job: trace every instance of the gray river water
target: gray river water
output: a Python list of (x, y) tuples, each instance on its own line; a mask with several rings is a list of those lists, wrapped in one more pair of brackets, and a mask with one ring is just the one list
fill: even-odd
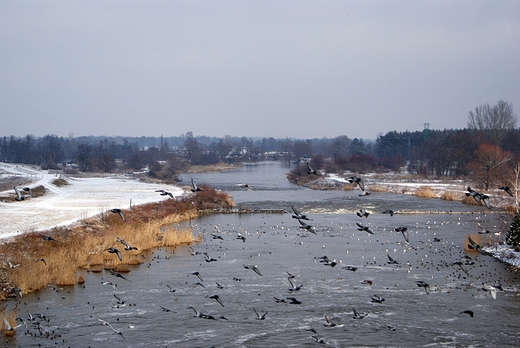
[[(8, 347), (308, 347), (319, 345), (338, 347), (373, 346), (416, 347), (517, 346), (520, 338), (520, 319), (519, 274), (506, 265), (484, 255), (463, 252), (464, 235), (478, 232), (477, 223), (494, 233), (507, 231), (508, 221), (498, 213), (487, 213), (485, 208), (454, 202), (385, 193), (359, 197), (356, 191), (315, 191), (290, 184), (285, 177), (291, 166), (277, 161), (246, 165), (230, 171), (192, 175), (196, 182), (229, 192), (240, 208), (291, 210), (292, 203), (313, 220), (307, 222), (316, 227), (316, 236), (299, 227), (299, 222), (288, 214), (229, 214), (208, 216), (189, 222), (195, 234), (201, 233), (204, 238), (200, 244), (159, 249), (144, 255), (147, 260), (127, 274), (128, 281), (114, 277), (108, 273), (83, 273), (86, 283), (57, 290), (49, 289), (19, 298), (19, 317), (28, 318), (28, 313), (45, 315), (18, 329), (16, 335), (8, 340), (2, 336), (2, 343)], [(503, 287), (494, 300), (490, 292), (483, 290), (483, 283), (494, 285), (498, 279)], [(470, 255), (474, 265), (464, 265), (466, 272), (453, 263), (465, 255)], [(381, 214), (385, 209), (425, 211), (417, 214)], [(393, 231), (396, 226), (408, 226), (410, 243), (405, 243), (402, 233)], [(303, 285), (299, 291), (289, 291), (288, 272), (294, 276), (294, 286)], [(363, 207), (372, 214), (367, 218), (360, 218), (354, 213)], [(370, 226), (374, 235), (357, 229), (356, 222)], [(417, 280), (429, 283), (429, 293), (417, 285)], [(115, 333), (98, 319), (109, 322), (122, 336)], [(252, 191), (239, 189), (240, 182), (250, 184)], [(115, 289), (102, 283), (106, 279), (118, 284)], [(374, 294), (384, 299), (382, 303), (371, 302)], [(361, 319), (354, 319), (353, 310), (366, 315)], [(255, 265), (262, 276), (243, 266)], [(116, 305), (114, 294), (125, 301), (124, 305)], [(195, 310), (216, 319), (196, 317)], [(319, 262), (326, 255), (335, 265)], [(326, 326), (325, 314), (336, 326)], [(206, 262), (203, 252), (217, 261)], [(258, 319), (254, 309), (261, 315), (267, 312), (264, 320)], [(429, 214), (430, 210), (449, 212), (444, 214)], [(295, 298), (301, 304), (292, 304), (288, 298)], [(356, 271), (346, 270), (347, 265), (357, 267)], [(388, 255), (398, 262), (390, 265)], [(473, 318), (462, 311), (473, 311)], [(199, 272), (201, 280), (191, 272)], [(14, 307), (14, 299), (6, 304)], [(237, 239), (240, 233), (246, 240)], [(218, 295), (222, 305), (213, 296)]]

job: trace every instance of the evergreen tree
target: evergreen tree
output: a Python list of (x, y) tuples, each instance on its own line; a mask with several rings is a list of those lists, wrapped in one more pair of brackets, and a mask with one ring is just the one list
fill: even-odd
[(506, 243), (511, 246), (517, 249), (520, 245), (520, 213), (516, 212), (512, 222), (510, 226), (509, 231), (506, 238)]

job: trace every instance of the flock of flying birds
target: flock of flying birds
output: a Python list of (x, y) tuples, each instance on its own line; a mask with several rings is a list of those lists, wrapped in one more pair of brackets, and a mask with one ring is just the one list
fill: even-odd
[[(289, 286), (287, 290), (290, 295), (282, 298), (274, 297), (274, 302), (298, 305), (302, 303), (295, 296), (305, 285), (296, 283), (295, 276), (286, 270)], [(317, 234), (316, 227), (310, 223), (311, 218), (292, 205), (292, 218), (297, 220), (301, 229), (312, 234)], [(104, 250), (115, 255), (122, 262), (124, 251), (139, 250), (134, 246), (117, 236), (115, 241), (124, 247), (122, 251), (114, 246)], [(476, 191), (468, 187), (467, 196), (473, 197), (478, 204), (484, 203), (487, 208), (491, 209), (488, 195)], [(465, 255), (450, 265), (459, 267), (464, 274), (468, 275), (467, 266), (476, 264), (471, 257)], [(225, 316), (208, 314), (198, 310), (191, 305), (186, 308), (193, 311), (195, 317), (210, 320), (229, 320)], [(361, 177), (351, 176), (347, 181), (358, 186), (361, 191), (360, 197), (370, 195)], [(489, 291), (494, 299), (498, 291), (503, 291), (500, 281), (496, 281), (493, 285), (483, 283), (481, 290)], [(315, 257), (317, 262), (332, 268), (338, 266), (338, 261), (330, 259), (326, 256)], [(407, 226), (397, 226), (394, 231), (402, 234), (405, 245), (409, 245), (410, 241)], [(16, 318), (21, 323), (12, 327), (8, 320), (4, 317), (4, 326), (7, 331), (13, 331), (23, 325), (27, 326), (26, 319)], [(468, 249), (474, 250), (483, 255), (489, 255), (474, 240), (468, 238)], [(260, 311), (256, 308), (251, 307), (255, 320), (268, 320), (268, 311)], [(192, 284), (193, 287), (206, 287), (202, 275), (199, 271), (193, 271), (186, 276), (195, 276), (200, 281)], [(206, 263), (217, 262), (216, 258), (210, 257), (208, 252), (196, 251), (190, 247), (192, 256), (202, 254)], [(320, 335), (316, 329), (311, 328), (307, 330), (313, 333), (311, 337), (316, 343), (324, 344), (328, 342)], [(108, 327), (116, 334), (125, 339), (123, 332), (114, 328), (108, 321), (98, 318), (99, 322)], [(257, 265), (243, 264), (244, 269), (250, 270), (260, 277), (264, 276)], [(417, 280), (416, 284), (419, 288), (423, 288), (426, 294), (430, 294), (430, 284), (424, 280)], [(357, 222), (356, 224), (358, 231), (363, 231), (369, 234), (374, 234), (370, 226)], [(324, 327), (335, 327), (339, 325), (328, 316), (324, 315)], [(352, 318), (358, 320), (365, 318), (368, 314), (352, 309)], [(225, 308), (223, 300), (217, 293), (207, 297)], [(360, 219), (368, 219), (370, 213), (363, 208), (355, 213)], [(114, 293), (114, 306), (124, 306), (126, 301)], [(386, 300), (375, 293), (370, 299), (372, 303), (381, 304)], [(114, 271), (109, 271), (111, 276), (127, 281), (131, 281), (122, 274)], [(110, 211), (119, 215), (124, 222), (125, 217), (121, 209), (115, 208)], [(201, 190), (191, 178), (191, 191), (195, 193)], [(400, 263), (387, 253), (388, 264), (393, 265)], [(45, 241), (59, 242), (51, 236), (39, 234)], [(17, 195), (17, 200), (23, 200), (24, 196), (15, 185), (14, 189)], [(345, 270), (355, 272), (359, 267), (349, 265), (341, 268)], [(160, 195), (174, 197), (171, 193), (164, 190), (156, 190)], [(112, 286), (115, 290), (117, 285), (113, 282), (103, 280), (102, 285)], [(464, 310), (459, 313), (473, 317), (475, 313), (471, 310)], [(308, 174), (320, 175), (308, 163)], [(214, 233), (209, 236), (214, 240), (223, 240), (222, 236)], [(39, 321), (35, 322), (41, 335), (45, 332)], [(235, 238), (246, 243), (246, 237), (239, 233)], [(504, 186), (499, 188), (512, 196), (511, 190)], [(395, 212), (391, 210), (386, 210), (381, 213), (388, 214), (393, 217)], [(24, 186), (21, 190), (32, 195), (30, 188)], [(373, 280), (366, 279), (362, 283), (371, 286)], [(27, 320), (35, 321), (35, 317), (28, 312), (29, 316)], [(251, 190), (248, 184), (241, 184), (240, 187)], [(171, 293), (177, 291), (169, 285), (166, 285)], [(388, 329), (392, 331), (396, 330), (396, 326), (388, 325)], [(161, 306), (163, 312), (171, 312), (168, 308)], [(217, 289), (223, 289), (223, 286), (215, 282)], [(9, 261), (10, 268), (18, 267)], [(233, 278), (234, 281), (240, 282), (241, 278)], [(49, 320), (43, 317), (39, 319)]]

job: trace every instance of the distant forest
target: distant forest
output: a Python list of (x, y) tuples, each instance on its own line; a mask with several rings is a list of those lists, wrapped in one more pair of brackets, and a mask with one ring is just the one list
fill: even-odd
[(520, 151), (520, 129), (516, 128), (516, 116), (512, 111), (512, 105), (501, 101), (496, 106), (482, 105), (468, 114), (468, 128), (457, 130), (429, 130), (406, 132), (391, 131), (379, 137), (373, 142), (344, 135), (333, 138), (295, 139), (255, 138), (194, 136), (192, 131), (177, 137), (59, 137), (55, 135), (15, 137), (3, 137), (0, 142), (0, 162), (38, 165), (45, 169), (92, 172), (137, 171), (147, 168), (151, 175), (164, 179), (172, 178), (189, 165), (212, 164), (223, 161), (233, 163), (278, 159), (297, 161), (311, 161), (317, 169), (323, 169), (329, 172), (349, 171), (362, 173), (370, 171), (395, 171), (406, 167), (409, 173), (437, 177), (463, 177), (471, 175), (486, 188), (518, 167)]

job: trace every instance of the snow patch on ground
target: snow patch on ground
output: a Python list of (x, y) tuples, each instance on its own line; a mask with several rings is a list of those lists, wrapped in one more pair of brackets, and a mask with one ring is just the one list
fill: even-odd
[[(129, 209), (130, 205), (137, 205), (169, 199), (169, 196), (160, 196), (155, 190), (163, 189), (170, 192), (176, 197), (180, 196), (186, 192), (183, 188), (171, 185), (139, 182), (130, 176), (120, 175), (112, 175), (104, 177), (81, 178), (67, 177), (41, 170), (28, 166), (0, 163), (0, 174), (5, 175), (15, 175), (29, 178), (34, 181), (28, 187), (34, 187), (42, 185), (47, 189), (47, 194), (42, 197), (33, 198), (29, 197), (23, 201), (6, 203), (0, 202), (0, 221), (2, 221), (2, 229), (0, 233), (0, 239), (29, 232), (46, 230), (59, 226), (65, 226), (107, 211), (112, 208)], [(65, 179), (69, 184), (59, 187), (51, 183), (59, 177)], [(4, 196), (15, 192), (13, 190), (0, 192)]]
[(520, 253), (513, 250), (509, 245), (503, 244), (492, 245), (494, 246), (483, 247), (483, 249), (490, 254), (495, 258), (503, 262), (516, 267), (520, 267)]

